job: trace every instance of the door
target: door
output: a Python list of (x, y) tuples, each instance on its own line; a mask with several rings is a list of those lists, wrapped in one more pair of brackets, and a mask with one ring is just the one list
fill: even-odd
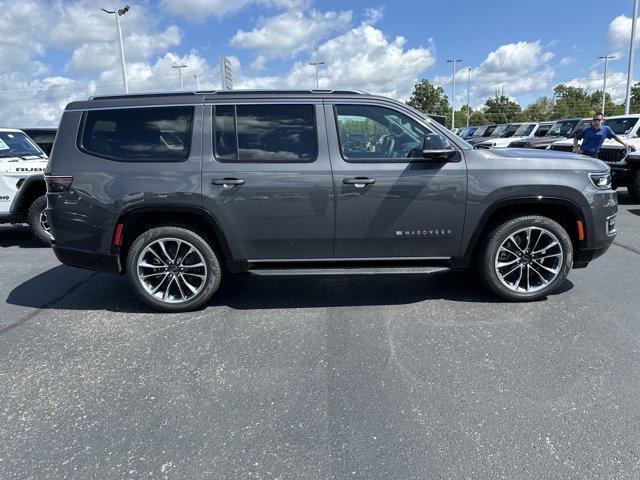
[(215, 216), (225, 236), (235, 260), (315, 259), (330, 258), (333, 254), (334, 220), (334, 195), (322, 105), (318, 102), (280, 104), (270, 103), (209, 105), (206, 110), (204, 137), (205, 151), (202, 176), (203, 208)]
[(331, 157), (336, 193), (335, 244), (335, 256), (339, 258), (422, 258), (458, 256), (465, 212), (467, 181), (466, 165), (460, 151), (448, 162), (425, 161), (422, 157), (422, 142), (426, 134), (433, 133), (428, 124), (388, 106), (373, 104), (326, 104), (325, 113), (328, 123)]

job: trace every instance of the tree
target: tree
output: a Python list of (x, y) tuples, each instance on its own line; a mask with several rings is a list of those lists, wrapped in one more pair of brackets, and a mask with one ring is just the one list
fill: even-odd
[(485, 113), (481, 110), (475, 110), (471, 113), (469, 121), (470, 126), (471, 125), (483, 125), (488, 124), (490, 123)]
[(417, 83), (412, 94), (407, 104), (425, 113), (441, 115), (447, 115), (451, 110), (448, 99), (444, 92), (444, 88), (431, 84), (428, 80), (424, 79)]
[[(467, 113), (473, 111), (469, 106), (465, 104), (459, 109), (461, 110), (456, 110), (455, 115), (455, 125), (451, 127), (465, 127), (467, 123)], [(446, 124), (451, 126), (451, 120), (452, 118), (451, 111), (450, 109), (446, 116)], [(471, 122), (468, 124), (473, 125)]]
[[(612, 100), (608, 92), (605, 97), (605, 112), (607, 116), (616, 115), (620, 115), (624, 113), (624, 105), (615, 104)], [(594, 113), (602, 111), (602, 90), (596, 90), (590, 96), (590, 100)]]
[(640, 83), (636, 83), (632, 86), (631, 90), (630, 109), (630, 113), (640, 113)]
[(593, 115), (599, 108), (594, 107), (590, 96), (584, 88), (565, 85), (561, 84), (554, 87), (554, 91), (555, 103), (553, 111), (553, 117), (557, 119), (579, 117), (588, 117)]
[(540, 97), (530, 104), (523, 110), (522, 117), (523, 121), (536, 121), (555, 120), (553, 113), (554, 103), (553, 99), (545, 96)]
[(496, 91), (495, 97), (487, 99), (485, 103), (484, 112), (487, 119), (490, 123), (506, 123), (519, 121), (521, 119), (522, 111), (520, 105), (513, 101), (503, 94), (498, 95)]

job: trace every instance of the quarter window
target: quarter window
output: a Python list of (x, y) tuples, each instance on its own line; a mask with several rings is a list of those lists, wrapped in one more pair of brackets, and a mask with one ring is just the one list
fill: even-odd
[(86, 112), (81, 141), (82, 148), (89, 153), (120, 161), (138, 161), (161, 162), (183, 161), (188, 157), (190, 149), (194, 107), (151, 107), (143, 108), (100, 110)]
[(309, 162), (314, 160), (317, 150), (317, 138), (314, 118), (315, 112), (313, 105), (220, 105), (215, 107), (214, 131), (215, 152), (218, 159), (228, 161), (253, 162)]
[(400, 161), (405, 158), (422, 156), (422, 147), (425, 136), (432, 132), (417, 122), (403, 114), (389, 108), (366, 105), (337, 105), (335, 107), (341, 151), (345, 159), (355, 161), (380, 160)]

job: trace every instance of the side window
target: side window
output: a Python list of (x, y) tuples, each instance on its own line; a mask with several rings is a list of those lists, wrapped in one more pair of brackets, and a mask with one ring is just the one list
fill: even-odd
[(384, 107), (365, 105), (335, 105), (335, 111), (342, 156), (347, 160), (356, 161), (379, 160), (399, 161), (411, 157), (422, 156), (422, 146), (424, 137), (433, 132), (412, 119), (394, 110)]
[(214, 142), (216, 157), (223, 161), (256, 162), (310, 162), (315, 159), (317, 152), (317, 140), (314, 105), (295, 104), (287, 105), (259, 104), (261, 105), (219, 105), (215, 107), (214, 130)]
[(194, 107), (150, 107), (143, 108), (95, 110), (86, 112), (80, 142), (81, 148), (90, 154), (120, 161), (176, 162), (186, 160), (190, 150)]

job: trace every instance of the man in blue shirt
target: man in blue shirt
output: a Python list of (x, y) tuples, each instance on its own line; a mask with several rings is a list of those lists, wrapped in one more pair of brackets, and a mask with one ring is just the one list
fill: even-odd
[[(596, 113), (593, 118), (592, 125), (577, 133), (573, 140), (573, 152), (579, 153), (596, 158), (603, 144), (604, 140), (612, 138), (630, 150), (635, 151), (635, 147), (627, 143), (616, 134), (612, 129), (605, 125), (602, 125), (604, 118), (602, 113)], [(582, 139), (583, 141), (579, 148), (578, 141)]]

